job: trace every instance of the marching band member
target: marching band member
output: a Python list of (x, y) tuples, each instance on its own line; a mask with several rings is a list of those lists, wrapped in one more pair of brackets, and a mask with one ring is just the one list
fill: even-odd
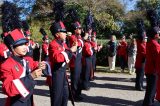
[(89, 36), (90, 43), (92, 47), (93, 54), (91, 59), (92, 63), (91, 71), (90, 72), (90, 80), (94, 80), (94, 72), (96, 69), (96, 53), (98, 48), (97, 47), (96, 34), (95, 29), (96, 31), (95, 21), (94, 23), (94, 18), (91, 11), (89, 10), (87, 15), (85, 19), (86, 28)]
[(54, 9), (57, 19), (56, 17), (56, 21), (51, 25), (50, 30), (55, 39), (50, 42), (49, 47), (49, 57), (52, 73), (52, 79), (51, 90), (52, 90), (50, 95), (51, 97), (51, 106), (67, 106), (69, 94), (68, 90), (68, 86), (67, 82), (66, 73), (67, 64), (69, 63), (72, 56), (72, 52), (76, 52), (77, 48), (77, 43), (76, 43), (69, 48), (67, 46), (65, 42), (66, 38), (66, 29), (62, 21), (61, 21), (62, 19), (57, 16), (59, 16), (59, 13), (56, 13), (60, 9), (62, 9), (62, 10), (59, 11), (63, 13), (63, 9), (61, 8), (63, 8), (64, 3), (60, 1), (59, 2), (55, 2), (54, 6), (55, 5)]
[(152, 10), (148, 10), (147, 13), (147, 15), (151, 25), (151, 27), (147, 34), (149, 38), (149, 39), (146, 46), (146, 62), (145, 67), (146, 83), (147, 83), (145, 95), (143, 103), (143, 106), (153, 106), (154, 104), (154, 100), (156, 92), (157, 75), (157, 67), (156, 69), (157, 63), (159, 66), (159, 63), (157, 61), (160, 49), (160, 46), (157, 40), (158, 40), (160, 31), (160, 29), (158, 25), (158, 21), (156, 11)]
[(90, 76), (92, 65), (92, 58), (93, 52), (91, 44), (89, 38), (89, 34), (87, 33), (86, 32), (84, 38), (83, 36), (84, 42), (84, 44), (82, 53), (83, 55), (82, 59), (83, 61), (82, 60), (83, 65), (82, 74), (82, 79), (83, 89), (85, 90), (89, 90), (90, 89), (90, 85), (89, 80), (90, 82)]
[(138, 32), (136, 43), (137, 41), (137, 50), (136, 61), (135, 66), (136, 70), (136, 74), (135, 89), (141, 91), (143, 90), (144, 72), (144, 68), (146, 59), (146, 44), (147, 40), (146, 33), (144, 29), (144, 25), (142, 20), (140, 20), (137, 22), (137, 26)]
[[(21, 29), (20, 23), (15, 5), (6, 1), (2, 6), (2, 24), (4, 29), (2, 30), (9, 33), (4, 36), (4, 42), (10, 50), (12, 53), (12, 54), (5, 62), (1, 64), (0, 71), (1, 79), (3, 84), (2, 87), (3, 91), (8, 97), (7, 96), (6, 106), (33, 106), (33, 94), (34, 88), (36, 83), (34, 79), (40, 77), (42, 73), (42, 70), (46, 67), (44, 62), (39, 63), (34, 61), (33, 60), (33, 59), (29, 57), (25, 57), (25, 55), (27, 52), (27, 47), (26, 45), (28, 42), (23, 33)], [(5, 22), (9, 22), (11, 24), (9, 24)]]
[[(70, 45), (71, 46), (75, 44), (75, 42), (78, 42), (78, 47), (76, 52), (74, 53), (70, 62), (70, 66), (71, 78), (71, 86), (73, 94), (75, 100), (80, 100), (83, 98), (79, 95), (81, 95), (82, 86), (81, 77), (80, 77), (82, 70), (82, 60), (81, 62), (82, 56), (82, 49), (84, 45), (83, 41), (81, 37), (82, 27), (78, 19), (77, 19), (77, 15), (75, 10), (72, 9), (69, 11), (71, 16), (72, 16), (74, 21), (73, 20), (72, 26), (73, 34), (69, 37)], [(76, 18), (74, 18), (75, 16)]]
[(49, 54), (49, 50), (48, 52), (49, 44), (49, 39), (44, 29), (42, 28), (40, 28), (40, 31), (43, 36), (42, 41), (43, 39), (42, 48), (42, 54), (44, 61), (48, 61), (49, 59), (48, 60), (49, 56), (48, 58)]

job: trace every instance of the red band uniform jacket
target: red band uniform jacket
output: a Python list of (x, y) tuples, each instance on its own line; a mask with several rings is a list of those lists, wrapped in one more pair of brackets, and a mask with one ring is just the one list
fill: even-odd
[(49, 60), (48, 59), (49, 54), (48, 47), (49, 49), (49, 44), (45, 42), (43, 42), (42, 46), (42, 50), (44, 62), (45, 61)]
[[(85, 41), (84, 43), (83, 52), (83, 60), (82, 58), (83, 61), (82, 62), (84, 66), (86, 65), (86, 61), (85, 58), (90, 57), (90, 59), (93, 54), (92, 46), (90, 42), (89, 41)], [(92, 62), (89, 64), (92, 65)]]
[[(80, 60), (81, 60), (82, 54), (82, 49), (84, 45), (82, 38), (80, 36), (78, 37), (74, 35), (72, 35), (72, 37), (71, 35), (69, 39), (70, 43), (70, 47), (71, 46), (76, 42), (78, 42), (78, 48), (77, 52), (79, 52), (73, 55), (71, 60), (70, 63), (70, 67), (73, 68), (75, 67), (75, 59), (78, 57), (79, 57)], [(81, 56), (79, 56), (76, 55), (78, 54)], [(81, 62), (81, 61), (77, 60), (77, 61)]]
[(145, 70), (145, 74), (156, 74), (156, 67), (158, 55), (160, 50), (160, 46), (156, 40), (152, 39), (148, 42), (147, 41), (146, 48), (146, 57)]
[[(145, 70), (149, 72), (145, 72), (149, 74), (149, 73), (156, 74), (158, 76), (157, 81), (157, 85), (156, 89), (157, 87), (156, 92), (156, 97), (155, 97), (159, 102), (160, 100), (160, 63), (159, 65), (160, 61), (160, 46), (158, 42), (154, 41), (151, 42), (153, 43), (152, 46), (153, 46), (154, 43), (154, 47), (151, 48), (154, 49), (156, 52), (154, 54), (150, 54), (150, 56), (154, 56), (153, 55), (158, 57), (152, 57), (154, 60), (155, 61), (157, 62), (152, 62), (152, 69), (154, 65), (154, 69), (155, 67), (156, 65), (156, 70), (153, 70), (151, 73), (149, 70)], [(151, 44), (150, 45), (151, 47)], [(146, 67), (147, 69), (147, 66)]]
[(33, 106), (33, 90), (36, 83), (33, 79), (30, 74), (30, 72), (35, 70), (38, 66), (38, 62), (33, 61), (33, 59), (29, 57), (21, 58), (13, 56), (10, 56), (1, 66), (1, 78), (3, 83), (2, 88), (5, 94), (8, 95), (7, 101), (6, 102), (6, 106)]
[(54, 67), (59, 64), (56, 63), (61, 63), (60, 68), (62, 64), (62, 63), (66, 65), (66, 63), (69, 63), (70, 61), (71, 56), (72, 58), (72, 54), (70, 50), (65, 43), (62, 43), (64, 42), (56, 39), (52, 41), (49, 45), (49, 55), (51, 67), (54, 71), (55, 70), (59, 68), (60, 67)]
[(10, 55), (11, 54), (9, 50), (5, 44), (4, 43), (0, 43), (0, 64), (6, 60)]
[(156, 96), (156, 98), (155, 96), (156, 100), (160, 101), (160, 64), (159, 66), (160, 60), (160, 52), (159, 52), (157, 60), (157, 65), (156, 63), (157, 67), (156, 65), (157, 69), (157, 71), (156, 69), (158, 77), (157, 82)]
[(137, 40), (137, 53), (135, 65), (135, 68), (139, 68), (138, 69), (142, 67), (143, 63), (145, 62), (146, 54), (146, 43), (144, 42), (139, 41), (141, 40)]

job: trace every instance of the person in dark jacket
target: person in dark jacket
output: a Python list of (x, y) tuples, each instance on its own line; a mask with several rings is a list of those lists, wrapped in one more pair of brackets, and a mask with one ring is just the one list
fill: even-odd
[(117, 51), (116, 48), (117, 50), (117, 45), (116, 36), (114, 35), (112, 35), (109, 42), (107, 44), (108, 57), (109, 69), (111, 71), (115, 70), (115, 66), (116, 56)]

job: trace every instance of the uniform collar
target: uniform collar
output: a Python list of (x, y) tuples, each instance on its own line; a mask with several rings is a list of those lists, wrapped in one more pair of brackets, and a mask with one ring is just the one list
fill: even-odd
[(23, 57), (19, 57), (19, 56), (12, 55), (11, 57), (16, 61), (22, 65), (23, 67)]
[(64, 41), (60, 39), (56, 39), (56, 42), (61, 45), (63, 46)]

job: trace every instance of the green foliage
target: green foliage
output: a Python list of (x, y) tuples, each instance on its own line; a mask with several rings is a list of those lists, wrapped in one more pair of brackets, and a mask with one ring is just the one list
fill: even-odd
[(131, 34), (132, 33), (136, 33), (137, 29), (136, 28), (136, 21), (139, 17), (140, 18), (144, 20), (145, 28), (146, 29), (148, 29), (149, 25), (149, 23), (147, 19), (146, 18), (146, 10), (150, 9), (154, 9), (157, 10), (157, 11), (160, 15), (160, 1), (158, 0), (139, 0), (138, 2), (137, 0), (136, 9), (136, 10), (128, 12), (123, 18), (123, 25), (122, 30), (123, 28), (123, 33)]
[[(73, 9), (77, 10), (77, 13), (81, 23), (83, 27), (85, 27), (83, 23), (84, 20), (87, 13), (87, 11), (83, 9), (83, 7), (79, 4), (72, 2), (71, 3), (67, 3), (65, 7), (67, 12), (69, 9)], [(68, 14), (67, 13), (67, 17), (66, 15), (64, 21), (65, 25), (70, 32), (71, 30), (71, 24), (73, 20), (73, 19), (70, 18)]]
[(53, 35), (52, 37), (51, 34), (49, 30), (49, 27), (51, 22), (47, 21), (46, 21), (42, 23), (40, 21), (34, 20), (33, 20), (31, 24), (30, 30), (31, 30), (32, 35), (32, 39), (37, 42), (42, 42), (42, 37), (43, 37), (41, 33), (39, 31), (42, 26), (48, 35), (49, 37), (49, 39), (53, 39)]
[[(121, 20), (124, 13), (124, 9), (122, 4), (119, 1), (115, 0), (65, 0), (65, 5), (66, 13), (69, 8), (76, 8), (78, 12), (80, 19), (81, 23), (83, 23), (84, 19), (86, 16), (89, 9), (93, 12), (94, 15), (97, 28), (97, 33), (101, 34), (102, 35), (110, 35), (112, 32), (112, 30), (119, 30), (120, 28), (120, 26), (116, 22)], [(54, 14), (52, 14), (53, 1), (51, 0), (37, 0), (36, 3), (36, 4), (33, 9), (33, 14), (31, 15), (35, 18), (34, 19), (42, 20), (40, 21), (43, 22), (47, 20), (54, 20)], [(67, 18), (65, 23), (67, 27), (70, 27), (69, 20)]]
[(135, 33), (137, 31), (136, 26), (136, 21), (140, 16), (142, 19), (145, 18), (143, 13), (140, 11), (131, 11), (127, 13), (124, 18), (123, 22), (124, 24), (122, 28), (123, 28), (123, 33), (132, 34), (130, 33)]
[(105, 44), (104, 42), (103, 47), (100, 52), (98, 52), (96, 56), (97, 58), (97, 65), (103, 66), (107, 66), (107, 61), (108, 63), (107, 57), (108, 59), (107, 55), (107, 51), (106, 42)]
[(137, 6), (136, 6), (138, 10), (143, 11), (147, 10), (148, 9), (152, 9), (150, 8), (157, 9), (159, 7), (160, 3), (160, 1), (158, 0), (139, 0), (141, 1), (137, 1)]
[(99, 24), (101, 24), (101, 26), (103, 29), (108, 28), (110, 28), (110, 30), (119, 30), (120, 29), (116, 24), (114, 21), (113, 16), (112, 16), (109, 14), (105, 12), (102, 12), (98, 14), (95, 14), (95, 18), (96, 18)]

